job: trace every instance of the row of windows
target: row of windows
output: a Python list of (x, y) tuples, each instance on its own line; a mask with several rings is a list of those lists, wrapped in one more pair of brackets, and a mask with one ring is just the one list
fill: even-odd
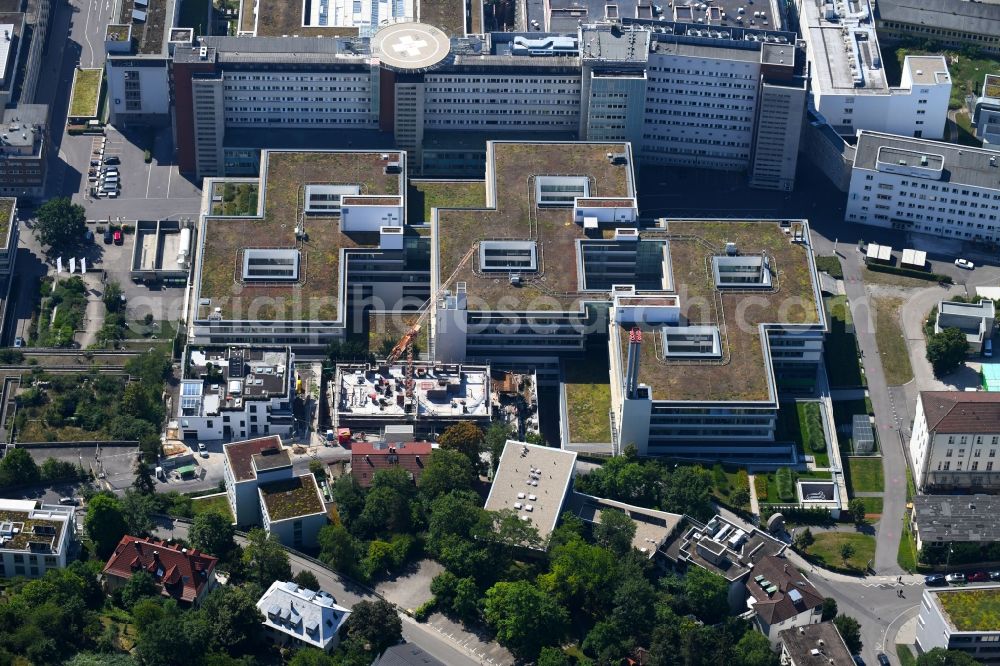
[[(937, 471), (951, 471), (951, 461), (945, 461), (943, 462), (938, 462)], [(968, 471), (978, 471), (979, 467), (979, 461), (973, 461)], [(986, 464), (985, 471), (993, 471), (993, 462), (987, 462)], [(962, 461), (957, 461), (956, 467), (956, 471), (962, 471)]]
[(493, 77), (438, 76), (437, 74), (426, 78), (427, 84), (438, 83), (478, 83), (495, 84), (499, 83), (532, 84), (536, 85), (542, 82), (553, 84), (579, 84), (580, 80), (578, 77), (572, 78), (522, 77), (505, 77), (501, 76)]

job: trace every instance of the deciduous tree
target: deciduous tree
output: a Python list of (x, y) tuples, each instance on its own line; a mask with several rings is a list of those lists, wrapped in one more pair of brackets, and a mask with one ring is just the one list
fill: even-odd
[(833, 621), (842, 637), (851, 654), (860, 654), (863, 645), (858, 621), (852, 617), (841, 614), (835, 617)]
[(478, 470), (482, 466), (481, 455), (484, 445), (484, 433), (477, 425), (468, 421), (462, 421), (447, 428), (438, 438), (438, 443), (441, 449), (458, 451), (466, 456), (474, 468)]
[(41, 244), (49, 247), (51, 252), (57, 252), (78, 245), (83, 239), (86, 228), (86, 212), (83, 206), (72, 203), (69, 197), (60, 197), (48, 201), (37, 209), (37, 221), (34, 229), (36, 237)]
[(601, 510), (601, 521), (594, 527), (594, 535), (598, 544), (619, 556), (623, 556), (632, 549), (632, 541), (635, 535), (637, 527), (635, 522), (623, 511), (615, 509)]
[(288, 580), (291, 576), (288, 554), (274, 535), (268, 535), (263, 529), (255, 528), (248, 533), (248, 542), (244, 550), (242, 559), (247, 578), (265, 589), (276, 580)]
[(528, 659), (536, 657), (543, 646), (558, 644), (564, 635), (568, 624), (568, 616), (565, 609), (551, 596), (528, 581), (521, 580), (512, 582), (499, 582), (487, 591), (484, 609), (485, 620), (496, 632), (498, 641), (509, 648), (517, 656)]
[(419, 486), (421, 491), (426, 498), (431, 499), (455, 490), (470, 490), (476, 477), (471, 463), (463, 452), (445, 449), (439, 449), (430, 458), (419, 479)]
[(947, 328), (928, 337), (926, 351), (926, 358), (932, 365), (935, 375), (940, 376), (945, 375), (956, 369), (964, 360), (968, 351), (968, 344), (964, 333), (959, 328)]
[(189, 536), (192, 546), (198, 549), (221, 558), (225, 557), (234, 548), (234, 529), (228, 518), (220, 513), (214, 511), (210, 511), (196, 516), (190, 529)]
[(128, 528), (122, 508), (118, 499), (105, 495), (98, 495), (91, 499), (88, 505), (84, 525), (87, 532), (94, 544), (97, 555), (102, 559), (107, 559), (121, 539), (126, 533)]

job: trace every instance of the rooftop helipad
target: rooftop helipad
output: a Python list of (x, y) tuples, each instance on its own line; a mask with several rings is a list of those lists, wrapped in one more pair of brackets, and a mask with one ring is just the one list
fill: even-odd
[(372, 39), (371, 46), (373, 54), (388, 68), (411, 71), (427, 69), (436, 65), (446, 58), (450, 50), (450, 39), (444, 32), (434, 26), (413, 22), (391, 24), (379, 30)]

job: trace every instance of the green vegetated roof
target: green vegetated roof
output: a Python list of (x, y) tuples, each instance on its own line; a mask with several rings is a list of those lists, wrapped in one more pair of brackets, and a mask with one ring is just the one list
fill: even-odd
[[(497, 142), (489, 145), (487, 160), (491, 160), (495, 196), (494, 207), (464, 210), (439, 210), (435, 235), (439, 258), (439, 279), (442, 283), (454, 274), (454, 281), (467, 283), (469, 310), (495, 309), (547, 311), (579, 310), (583, 301), (597, 299), (599, 295), (581, 293), (576, 266), (576, 242), (587, 237), (582, 226), (574, 222), (572, 207), (537, 207), (533, 179), (538, 176), (563, 175), (583, 176), (589, 178), (591, 197), (627, 197), (632, 195), (629, 176), (633, 164), (613, 162), (606, 157), (608, 153), (626, 153), (626, 145), (619, 143), (531, 143)], [(538, 245), (540, 270), (525, 276), (521, 285), (514, 292), (505, 276), (487, 275), (477, 270), (475, 261), (462, 261), (468, 251), (481, 241), (491, 239), (534, 240)], [(607, 237), (613, 237), (614, 229), (603, 229), (600, 233)]]
[(314, 478), (310, 473), (302, 476), (261, 485), (259, 489), (271, 521), (279, 521), (323, 512), (325, 508), (318, 494), (318, 488)]
[(77, 69), (75, 73), (69, 112), (69, 117), (84, 117), (89, 118), (96, 117), (99, 110), (99, 100), (103, 74), (103, 69), (93, 68)]
[(576, 443), (606, 443), (611, 441), (610, 419), (611, 397), (607, 360), (605, 356), (602, 363), (591, 359), (576, 361), (567, 361), (563, 368), (564, 389), (566, 395), (570, 440)]
[[(764, 401), (769, 399), (768, 376), (759, 324), (818, 324), (820, 317), (808, 244), (792, 243), (777, 221), (687, 221), (669, 220), (668, 225), (669, 251), (675, 290), (681, 294), (682, 318), (690, 325), (718, 325), (722, 329), (723, 359), (719, 363), (664, 361), (662, 343), (657, 331), (649, 331), (642, 344), (639, 382), (650, 385), (655, 400)], [(717, 290), (710, 261), (713, 256), (723, 255), (728, 242), (735, 242), (740, 253), (750, 255), (765, 252), (770, 259), (776, 286), (773, 290)], [(622, 368), (627, 353), (628, 331), (620, 330)]]
[(937, 597), (948, 618), (956, 629), (960, 631), (997, 631), (1000, 627), (1000, 589), (973, 589), (941, 591), (937, 593)]
[[(262, 170), (264, 197), (263, 216), (211, 218), (206, 220), (203, 244), (199, 298), (212, 300), (198, 315), (205, 317), (217, 306), (223, 319), (331, 321), (337, 319), (339, 312), (339, 273), (342, 249), (378, 246), (378, 233), (344, 233), (341, 229), (339, 216), (303, 215), (305, 186), (309, 184), (357, 184), (365, 195), (401, 195), (401, 174), (385, 173), (386, 153), (392, 162), (403, 158), (398, 152), (267, 151)], [(297, 248), (300, 253), (300, 278), (294, 283), (244, 284), (241, 278), (242, 252), (248, 248)], [(295, 229), (300, 219), (304, 221), (306, 239), (296, 240)]]

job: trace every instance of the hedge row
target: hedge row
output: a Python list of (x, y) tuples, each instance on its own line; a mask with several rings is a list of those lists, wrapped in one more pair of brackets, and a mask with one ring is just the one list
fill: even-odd
[(877, 272), (887, 273), (929, 281), (934, 281), (948, 284), (952, 284), (953, 280), (950, 276), (946, 275), (906, 268), (877, 263), (867, 263), (868, 269)]

